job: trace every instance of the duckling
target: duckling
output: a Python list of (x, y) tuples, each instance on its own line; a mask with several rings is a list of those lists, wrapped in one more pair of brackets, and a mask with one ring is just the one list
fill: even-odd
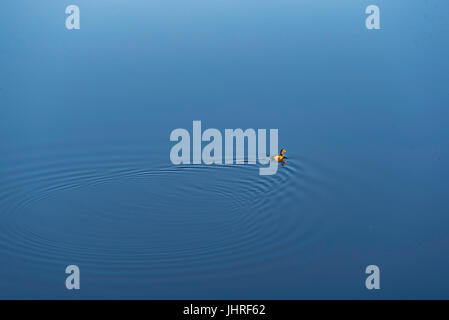
[(286, 155), (285, 157), (284, 154), (286, 151), (287, 153), (286, 149), (281, 149), (280, 152), (280, 154), (273, 156), (273, 160), (280, 162), (283, 162), (284, 159), (287, 159)]

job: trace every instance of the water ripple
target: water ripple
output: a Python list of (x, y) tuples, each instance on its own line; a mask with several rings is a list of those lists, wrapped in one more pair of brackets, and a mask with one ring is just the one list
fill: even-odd
[(326, 192), (327, 186), (319, 177), (312, 164), (294, 156), (272, 176), (259, 176), (259, 165), (187, 165), (175, 166), (161, 156), (156, 160), (137, 147), (134, 151), (112, 150), (81, 152), (21, 156), (2, 165), (2, 180), (0, 184), (0, 246), (5, 253), (24, 259), (50, 264), (75, 262), (89, 266), (93, 272), (152, 274), (160, 278), (177, 275), (182, 271), (183, 275), (198, 276), (205, 272), (238, 270), (237, 266), (253, 265), (298, 252), (320, 232), (320, 217), (310, 217), (305, 210), (301, 212), (301, 203), (310, 204), (312, 198)]

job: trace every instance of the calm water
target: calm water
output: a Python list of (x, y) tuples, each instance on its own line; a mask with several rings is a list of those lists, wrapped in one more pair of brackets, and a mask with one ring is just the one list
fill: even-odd
[[(10, 1), (0, 4), (0, 298), (185, 298), (283, 299), (318, 298), (449, 298), (449, 170), (449, 81), (448, 1), (198, 1), (72, 1), (81, 8), (81, 30), (65, 30), (65, 5), (50, 1)], [(181, 127), (192, 131), (192, 120), (201, 120), (204, 128), (279, 128), (279, 146), (287, 148), (289, 160), (274, 176), (258, 176), (258, 165), (172, 165), (169, 158), (171, 130)], [(65, 289), (65, 266), (76, 263), (81, 268), (81, 291), (70, 291)], [(365, 287), (365, 266), (376, 263), (381, 268), (381, 291), (368, 291)], [(371, 3), (381, 6), (381, 30), (366, 30), (364, 9)]]

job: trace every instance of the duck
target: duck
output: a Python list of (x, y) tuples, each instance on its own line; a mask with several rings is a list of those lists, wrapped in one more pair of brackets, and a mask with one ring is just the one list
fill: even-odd
[(283, 162), (284, 159), (288, 159), (285, 155), (284, 157), (284, 153), (287, 152), (285, 148), (281, 149), (279, 154), (274, 156), (273, 155), (273, 160), (280, 162)]

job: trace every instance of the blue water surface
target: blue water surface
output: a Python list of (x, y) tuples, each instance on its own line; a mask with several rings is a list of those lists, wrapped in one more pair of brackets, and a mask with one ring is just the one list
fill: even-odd
[[(252, 0), (130, 1), (108, 0), (39, 1), (3, 0), (0, 7), (0, 298), (6, 299), (308, 299), (449, 298), (449, 84), (448, 1), (364, 0)], [(279, 146), (287, 148), (288, 162), (273, 176), (259, 176), (258, 165), (173, 165), (170, 161), (170, 132), (177, 127), (192, 131), (192, 120), (202, 120), (203, 129), (250, 128), (279, 128)], [(81, 290), (70, 291), (65, 288), (66, 265), (77, 264), (81, 271)], [(381, 272), (381, 290), (365, 289), (365, 267), (378, 264)], [(381, 30), (365, 29), (365, 8), (372, 3), (380, 7)], [(81, 30), (67, 30), (65, 8), (74, 3), (81, 9)]]

